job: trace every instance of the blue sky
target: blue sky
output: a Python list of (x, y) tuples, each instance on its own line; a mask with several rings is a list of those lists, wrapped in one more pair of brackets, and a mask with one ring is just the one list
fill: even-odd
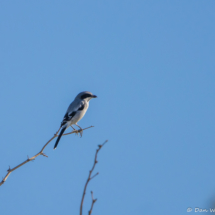
[(90, 190), (94, 191), (94, 197), (99, 199), (94, 205), (93, 214), (121, 214), (125, 215), (136, 214), (156, 215), (161, 214), (186, 214), (187, 207), (211, 208), (215, 199), (215, 184), (213, 176), (215, 160), (214, 152), (215, 148), (214, 80), (215, 36), (215, 2), (211, 0), (207, 1), (124, 1), (0, 1), (0, 97), (1, 101), (0, 112), (0, 133), (1, 137), (0, 152), (0, 173), (3, 178), (9, 165), (13, 167), (39, 151), (45, 143), (57, 130), (69, 104), (79, 92), (87, 90), (95, 94), (99, 97), (91, 101), (87, 114), (78, 124), (84, 128), (94, 124), (95, 127), (85, 131), (82, 138), (72, 135), (63, 137), (57, 149), (53, 151), (54, 140), (44, 151), (49, 157), (40, 157), (13, 172), (0, 188), (1, 215), (20, 214), (24, 215), (31, 214), (78, 214), (83, 188), (93, 161), (97, 145), (109, 140), (99, 154), (96, 169), (100, 174), (89, 183), (84, 206), (84, 215), (88, 212), (91, 202)]

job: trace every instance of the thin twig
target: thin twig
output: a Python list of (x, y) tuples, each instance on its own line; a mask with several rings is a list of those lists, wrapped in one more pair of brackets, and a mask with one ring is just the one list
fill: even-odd
[(98, 199), (94, 199), (93, 196), (93, 191), (91, 191), (91, 195), (92, 199), (91, 207), (89, 211), (89, 215), (91, 215), (94, 204), (97, 200)]
[[(94, 161), (92, 168), (89, 172), (89, 175), (85, 184), (84, 189), (82, 196), (80, 208), (80, 215), (82, 215), (83, 205), (86, 192), (87, 186), (90, 180), (91, 180), (96, 176), (99, 174), (97, 173), (93, 176), (91, 177), (93, 171), (97, 163), (98, 163), (97, 158), (98, 153), (100, 150), (105, 144), (108, 140), (106, 140), (102, 145), (98, 145), (98, 149), (96, 151)], [(93, 205), (97, 199), (95, 200), (93, 199), (93, 201), (94, 201), (91, 206), (91, 208), (89, 212), (90, 215), (92, 212)], [(92, 195), (92, 190), (91, 193)], [(93, 198), (93, 195), (92, 197)]]
[[(43, 153), (44, 150), (49, 143), (58, 136), (58, 132), (60, 131), (60, 127), (59, 129), (54, 135), (42, 148), (37, 154), (30, 158), (27, 155), (27, 160), (26, 160), (20, 164), (11, 169), (10, 170), (10, 165), (9, 167), (8, 171), (7, 169), (8, 172), (5, 177), (4, 177), (0, 183), (0, 187), (5, 182), (11, 173), (17, 169), (30, 161), (35, 160), (35, 158), (39, 156), (40, 155), (44, 155), (42, 156), (49, 157)], [(74, 133), (76, 133), (76, 131), (74, 131), (70, 132), (62, 135), (68, 135)], [(91, 126), (89, 127), (88, 127), (82, 130), (85, 130), (93, 127), (95, 126)], [(81, 130), (81, 129), (77, 131), (79, 132), (83, 131)]]

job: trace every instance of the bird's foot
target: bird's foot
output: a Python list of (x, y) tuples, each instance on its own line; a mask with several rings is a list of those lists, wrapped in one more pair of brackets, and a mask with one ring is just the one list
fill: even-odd
[(74, 129), (73, 132), (77, 135), (79, 136), (79, 130)]
[(79, 129), (78, 132), (80, 133), (80, 137), (82, 137), (83, 133), (83, 129)]

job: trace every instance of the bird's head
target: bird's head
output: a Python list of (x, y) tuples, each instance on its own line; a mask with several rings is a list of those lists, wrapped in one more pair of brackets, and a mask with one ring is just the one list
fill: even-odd
[(97, 96), (92, 94), (92, 93), (88, 91), (86, 91), (79, 93), (76, 97), (76, 99), (84, 100), (89, 101), (93, 98), (97, 98)]

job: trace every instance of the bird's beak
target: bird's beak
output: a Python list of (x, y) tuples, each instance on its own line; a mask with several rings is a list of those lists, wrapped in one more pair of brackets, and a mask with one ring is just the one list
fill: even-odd
[(96, 95), (92, 95), (92, 98), (97, 98), (97, 96)]

